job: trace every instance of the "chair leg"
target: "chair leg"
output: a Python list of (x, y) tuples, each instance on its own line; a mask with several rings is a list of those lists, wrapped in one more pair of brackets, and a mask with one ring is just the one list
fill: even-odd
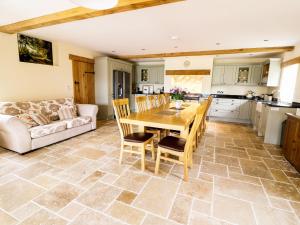
[(154, 145), (154, 140), (152, 140), (151, 143), (151, 150), (152, 156), (152, 160), (155, 160), (155, 156)]
[(187, 183), (188, 179), (188, 160), (186, 156), (185, 155), (184, 164), (184, 181), (186, 181)]
[(121, 165), (122, 164), (123, 152), (124, 148), (124, 144), (122, 142), (121, 144), (121, 149), (120, 153), (119, 164)]
[(157, 175), (159, 172), (160, 162), (161, 152), (159, 148), (158, 147), (157, 154), (156, 162), (155, 169), (155, 174)]
[(142, 151), (141, 154), (141, 170), (144, 171), (145, 169), (145, 146), (144, 144), (141, 150)]

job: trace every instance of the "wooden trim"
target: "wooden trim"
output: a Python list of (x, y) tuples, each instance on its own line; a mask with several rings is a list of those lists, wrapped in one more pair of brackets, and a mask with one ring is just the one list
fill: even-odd
[(282, 67), (285, 67), (296, 64), (300, 64), (300, 56), (295, 58), (294, 58), (290, 60), (286, 61), (282, 63)]
[(273, 47), (253, 48), (249, 48), (233, 49), (215, 50), (201, 51), (185, 52), (165, 53), (152, 54), (138, 55), (130, 55), (120, 56), (121, 59), (133, 59), (152, 58), (160, 58), (171, 57), (190, 56), (194, 56), (215, 55), (233, 54), (248, 53), (257, 53), (261, 52), (270, 53), (280, 53), (294, 50), (294, 46), (284, 46), (282, 47)]
[(136, 10), (144, 8), (162, 5), (171, 3), (180, 2), (186, 0), (119, 0), (119, 4), (115, 7), (111, 9), (103, 10), (95, 10), (89, 9), (82, 7), (78, 7), (46, 15), (6, 25), (0, 26), (0, 32), (11, 34), (33, 29), (54, 25), (70, 22), (81, 20), (113, 14), (121, 13), (123, 12)]
[(75, 55), (69, 54), (69, 59), (74, 61), (78, 61), (88, 63), (94, 64), (95, 62), (95, 60), (93, 59), (83, 57)]
[(166, 70), (166, 75), (210, 75), (211, 71), (212, 70)]

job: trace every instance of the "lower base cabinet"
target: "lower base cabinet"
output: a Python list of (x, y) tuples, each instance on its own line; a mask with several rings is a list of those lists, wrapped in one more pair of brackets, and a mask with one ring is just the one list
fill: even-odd
[(288, 116), (285, 132), (283, 147), (283, 153), (285, 157), (295, 168), (299, 173), (300, 171), (300, 117), (296, 116), (292, 114), (287, 114)]

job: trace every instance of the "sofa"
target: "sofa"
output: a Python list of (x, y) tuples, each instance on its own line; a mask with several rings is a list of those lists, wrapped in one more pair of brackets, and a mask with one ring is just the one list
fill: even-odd
[[(66, 98), (62, 99), (41, 101), (15, 102), (0, 102), (0, 147), (14, 151), (21, 154), (73, 137), (95, 129), (96, 129), (96, 119), (98, 108), (96, 105), (82, 104), (74, 104), (74, 100), (71, 98)], [(40, 125), (32, 127), (28, 126), (24, 121), (20, 119), (19, 115), (29, 114), (37, 111), (47, 116), (51, 122), (46, 125)], [(60, 120), (58, 113), (61, 107), (73, 107), (76, 115), (76, 117), (65, 120)]]

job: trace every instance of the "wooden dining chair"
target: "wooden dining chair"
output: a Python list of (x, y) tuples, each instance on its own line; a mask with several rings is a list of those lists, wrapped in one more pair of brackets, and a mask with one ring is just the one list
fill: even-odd
[[(115, 114), (118, 126), (120, 131), (121, 137), (121, 148), (119, 162), (121, 165), (124, 152), (128, 153), (141, 155), (141, 169), (145, 171), (145, 152), (147, 145), (150, 145), (150, 150), (152, 153), (152, 159), (155, 159), (154, 145), (153, 140), (153, 134), (149, 133), (140, 132), (138, 133), (134, 133), (133, 130), (132, 125), (121, 123), (119, 119), (124, 118), (130, 115), (129, 101), (126, 97), (126, 99), (117, 99), (112, 101)], [(125, 149), (126, 145), (130, 147), (130, 149)], [(137, 147), (137, 150), (134, 150), (133, 147)]]
[(198, 129), (197, 132), (196, 138), (195, 147), (197, 147), (200, 141), (201, 137), (205, 132), (207, 124), (206, 123), (207, 114), (211, 105), (212, 101), (213, 101), (213, 97), (211, 96), (209, 96), (207, 102), (206, 108), (205, 109), (204, 118), (200, 124)]
[[(135, 101), (136, 99), (136, 108), (139, 113), (147, 111), (149, 109), (150, 109), (147, 103), (147, 96), (136, 96)], [(163, 129), (156, 128), (150, 127), (145, 127), (145, 131), (146, 133), (150, 133), (156, 135), (158, 141), (160, 141), (161, 137), (162, 137), (162, 133), (164, 133)]]
[(148, 97), (149, 109), (157, 108), (156, 97), (155, 95), (149, 95)]
[(169, 104), (171, 101), (170, 94), (169, 93), (165, 93), (163, 94), (164, 98), (164, 104)]
[(157, 103), (159, 107), (165, 104), (165, 98), (163, 94), (159, 94), (158, 96), (157, 94)]
[[(188, 182), (188, 167), (192, 166), (193, 143), (196, 133), (199, 126), (204, 117), (205, 109), (208, 101), (206, 101), (198, 107), (192, 128), (187, 138), (187, 139), (172, 136), (168, 136), (164, 138), (160, 141), (158, 145), (156, 163), (155, 170), (155, 174), (158, 174), (160, 165), (160, 161), (161, 159), (179, 164), (184, 165), (184, 180)], [(174, 160), (174, 156), (179, 158)], [(172, 158), (169, 156), (173, 156)], [(164, 154), (164, 156), (161, 155)]]

